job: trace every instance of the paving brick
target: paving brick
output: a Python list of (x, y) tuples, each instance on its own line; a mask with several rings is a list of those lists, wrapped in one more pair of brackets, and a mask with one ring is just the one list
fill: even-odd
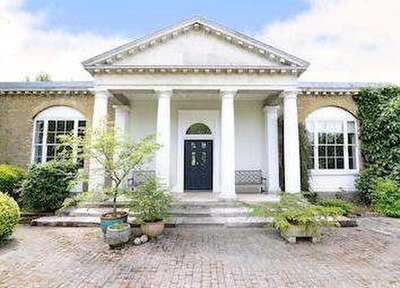
[(302, 242), (290, 245), (280, 238), (275, 231), (258, 228), (197, 227), (193, 228), (180, 227), (166, 230), (165, 236), (157, 240), (138, 246), (127, 246), (120, 250), (109, 250), (107, 245), (99, 228), (68, 228), (19, 226), (13, 240), (0, 249), (0, 287), (231, 287), (397, 287), (400, 282), (400, 250), (398, 244), (400, 237), (400, 219), (374, 217), (359, 219), (359, 227), (342, 229), (338, 228), (327, 228), (323, 230), (323, 242), (316, 244)]

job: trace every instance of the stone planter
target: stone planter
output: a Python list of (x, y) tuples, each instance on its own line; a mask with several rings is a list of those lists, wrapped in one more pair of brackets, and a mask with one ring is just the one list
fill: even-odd
[(114, 224), (107, 227), (106, 236), (106, 240), (110, 247), (112, 248), (117, 247), (126, 243), (130, 240), (131, 234), (131, 228), (130, 224), (126, 223), (117, 223), (119, 224)]
[(280, 235), (290, 243), (296, 243), (297, 238), (310, 238), (313, 244), (321, 241), (321, 235), (320, 228), (306, 229), (304, 227), (296, 226), (290, 226), (290, 227), (282, 229), (280, 229)]
[(158, 236), (163, 232), (165, 225), (166, 224), (162, 221), (157, 221), (159, 222), (143, 222), (140, 227), (141, 230), (144, 235), (146, 235), (151, 238), (154, 238)]

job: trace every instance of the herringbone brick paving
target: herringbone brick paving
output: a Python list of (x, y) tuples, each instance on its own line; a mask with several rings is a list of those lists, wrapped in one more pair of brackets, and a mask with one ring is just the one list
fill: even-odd
[(296, 244), (289, 244), (280, 239), (274, 231), (257, 228), (238, 229), (217, 227), (180, 228), (168, 229), (163, 238), (140, 246), (128, 246), (120, 250), (109, 250), (103, 239), (99, 228), (56, 228), (20, 226), (11, 242), (0, 249), (0, 287), (400, 287), (400, 220), (387, 218), (365, 218), (359, 220), (360, 228), (325, 228), (322, 243), (314, 244), (303, 242)]

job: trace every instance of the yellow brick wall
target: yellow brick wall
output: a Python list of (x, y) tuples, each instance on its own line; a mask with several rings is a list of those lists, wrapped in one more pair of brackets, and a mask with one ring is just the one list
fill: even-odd
[(298, 100), (298, 115), (299, 123), (303, 122), (308, 115), (315, 110), (322, 107), (329, 106), (334, 106), (342, 108), (353, 114), (355, 117), (357, 114), (357, 107), (351, 95), (299, 95)]
[(85, 116), (89, 123), (92, 118), (93, 106), (94, 97), (90, 94), (82, 95), (67, 95), (63, 96), (59, 95), (13, 95), (8, 94), (4, 95), (0, 95), (0, 163), (7, 163), (26, 167), (30, 164), (31, 153), (33, 118), (41, 111), (52, 106), (62, 105), (71, 107), (79, 111)]

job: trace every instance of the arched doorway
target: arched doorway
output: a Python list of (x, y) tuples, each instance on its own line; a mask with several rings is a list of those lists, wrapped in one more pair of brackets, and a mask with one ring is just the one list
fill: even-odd
[(194, 123), (186, 131), (184, 143), (184, 191), (211, 191), (213, 188), (213, 142), (211, 129), (206, 125), (202, 123)]

